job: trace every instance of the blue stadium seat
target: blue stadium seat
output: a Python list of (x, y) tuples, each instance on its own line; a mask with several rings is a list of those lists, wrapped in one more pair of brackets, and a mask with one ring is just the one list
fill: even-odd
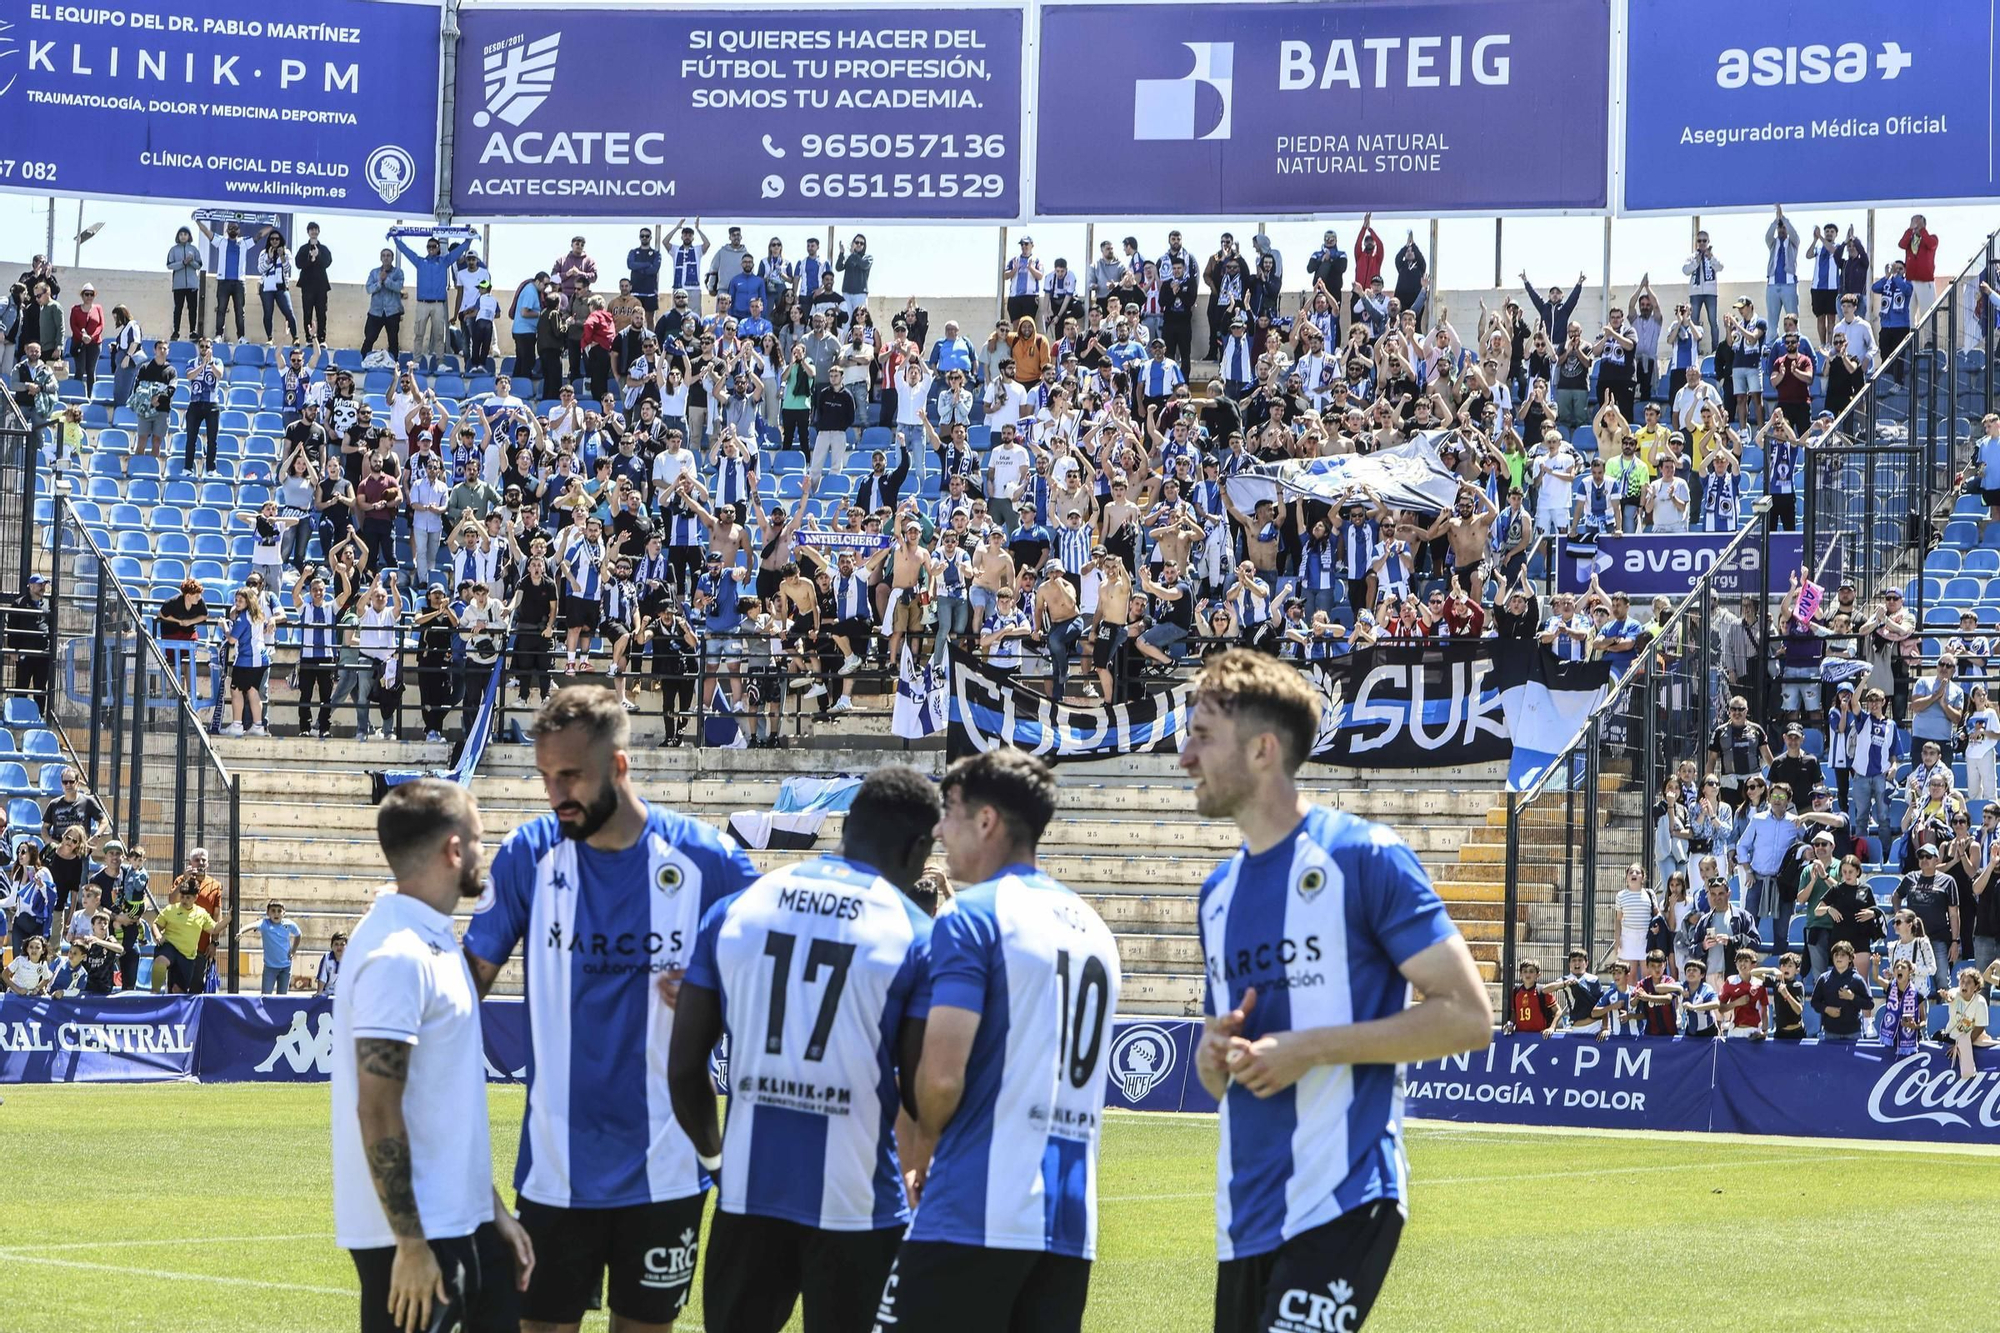
[(230, 483), (219, 481), (205, 481), (200, 486), (200, 504), (226, 510), (235, 507), (235, 489)]
[(248, 413), (240, 410), (224, 409), (219, 413), (218, 428), (224, 435), (239, 435), (250, 431), (250, 417)]
[(281, 411), (285, 404), (284, 390), (279, 386), (271, 385), (263, 389), (260, 404), (261, 408), (273, 411)]
[(220, 532), (224, 529), (222, 516), (215, 508), (199, 507), (188, 511), (188, 527), (196, 533), (211, 532)]
[(217, 437), (217, 459), (233, 459), (240, 458), (242, 454), (242, 438), (240, 434), (230, 433), (226, 431)]
[(1942, 600), (1954, 606), (1975, 603), (1985, 596), (1984, 580), (1961, 576), (1951, 578), (1947, 580), (1942, 591)]
[(17, 834), (24, 833), (32, 835), (39, 834), (42, 826), (41, 810), (36, 801), (23, 797), (8, 800), (7, 807), (10, 831)]
[[(9, 727), (22, 728), (40, 728), (46, 725), (39, 705), (33, 698), (22, 696), (9, 696), (0, 707), (0, 721)], [(27, 748), (27, 753), (36, 753), (32, 748)]]
[(1978, 529), (1976, 524), (1963, 520), (1954, 520), (1947, 522), (1943, 535), (1943, 546), (1963, 551), (1979, 545)]
[(131, 437), (127, 431), (121, 429), (105, 428), (97, 434), (97, 446), (101, 452), (129, 453), (131, 445)]
[(150, 575), (155, 582), (177, 584), (187, 577), (187, 565), (182, 559), (155, 557)]
[[(1924, 615), (1923, 623), (1926, 628), (1945, 627), (1955, 627), (1958, 623), (1958, 612), (1954, 607), (1932, 606), (1927, 609)], [(1935, 657), (1936, 640), (1926, 640), (1924, 644), (1928, 656)]]
[(133, 455), (129, 461), (129, 472), (132, 477), (137, 478), (160, 479), (164, 472), (163, 460), (157, 455)]
[(253, 386), (247, 385), (234, 385), (229, 388), (226, 401), (229, 407), (253, 411), (261, 406), (262, 385)]
[(275, 464), (272, 460), (264, 458), (253, 458), (244, 462), (240, 474), (240, 481), (244, 483), (256, 482), (261, 483), (269, 483), (274, 480)]
[(25, 766), (18, 762), (0, 763), (0, 792), (4, 792), (8, 797), (32, 796), (37, 790), (28, 777)]
[(199, 583), (221, 582), (226, 576), (225, 568), (217, 559), (197, 558), (190, 566), (189, 576)]
[(250, 532), (242, 532), (230, 537), (230, 554), (233, 559), (247, 561), (255, 554), (255, 538)]
[[(252, 417), (251, 430), (258, 434), (273, 437), (281, 436), (286, 428), (282, 413), (274, 411), (260, 411)], [(256, 456), (253, 450), (252, 456)]]
[[(143, 579), (146, 575), (146, 569), (135, 556), (128, 554), (122, 554), (111, 557), (110, 565), (113, 578), (122, 583), (133, 582)], [(121, 534), (121, 540), (126, 537), (138, 537), (143, 542), (145, 534), (127, 533)]]
[(68, 766), (66, 763), (46, 763), (40, 768), (37, 791), (44, 796), (54, 796), (60, 794), (62, 787), (61, 779)]
[(246, 481), (238, 487), (238, 500), (245, 507), (257, 507), (273, 498), (273, 491), (269, 485), (252, 483), (249, 479), (250, 469), (258, 465), (252, 464), (246, 467)]
[(190, 480), (173, 480), (165, 483), (161, 493), (161, 499), (163, 503), (189, 507), (198, 503), (196, 485)]
[(1932, 577), (1947, 578), (1960, 573), (1962, 568), (1961, 553), (1955, 550), (1937, 549), (1927, 554), (1924, 561), (1924, 573)]
[(156, 556), (175, 556), (186, 557), (192, 554), (192, 543), (189, 534), (184, 531), (168, 531), (154, 534)]
[(135, 505), (124, 503), (111, 505), (108, 515), (108, 522), (113, 528), (140, 527), (145, 523), (144, 513)]
[(331, 368), (353, 372), (359, 372), (363, 369), (361, 352), (351, 348), (334, 349)]
[(255, 434), (245, 441), (244, 458), (252, 459), (276, 460), (280, 455), (279, 442), (275, 436), (268, 434)]
[(99, 453), (92, 456), (90, 469), (91, 475), (115, 478), (121, 478), (123, 474), (123, 455)]
[(88, 478), (86, 484), (86, 494), (92, 499), (109, 503), (116, 503), (126, 498), (118, 478), (114, 476), (102, 475)]
[(161, 491), (160, 483), (156, 480), (144, 478), (136, 478), (126, 482), (126, 496), (131, 502), (142, 506), (159, 504)]
[(1990, 576), (2000, 575), (2000, 550), (1989, 548), (1978, 548), (1964, 553), (1960, 572), (1969, 575)]
[(193, 552), (198, 559), (220, 560), (227, 557), (228, 549), (227, 539), (220, 531), (195, 532)]
[(458, 375), (450, 374), (439, 374), (434, 381), (432, 391), (442, 400), (455, 400), (463, 398), (466, 394), (466, 381)]

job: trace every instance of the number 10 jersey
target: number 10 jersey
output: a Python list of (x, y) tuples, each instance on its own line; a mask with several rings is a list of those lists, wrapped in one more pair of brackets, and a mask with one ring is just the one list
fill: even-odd
[(936, 920), (931, 949), (932, 1006), (968, 1009), (982, 1016), (966, 1067), (963, 1099), (939, 1141), (909, 1238), (998, 1249), (1031, 1250), (1093, 1260), (1097, 1227), (1096, 1178), (1111, 1025), (1122, 977), (1114, 937), (1093, 909), (1070, 889), (1029, 866), (1011, 866), (993, 879), (959, 891), (952, 911)]

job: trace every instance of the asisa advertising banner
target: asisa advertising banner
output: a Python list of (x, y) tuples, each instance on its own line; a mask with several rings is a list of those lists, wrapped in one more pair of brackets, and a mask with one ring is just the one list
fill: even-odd
[(1996, 173), (1993, 92), (1999, 56), (1991, 7), (1985, 0), (1944, 0), (1931, 4), (1896, 4), (1870, 0), (1773, 0), (1753, 5), (1731, 0), (1629, 0), (1623, 202), (1625, 212), (1682, 212), (1789, 204), (1990, 198), (2000, 191)]
[[(1019, 214), (1023, 17), (1020, 8), (960, 3), (945, 6), (726, 8), (478, 5), (460, 10), (452, 205), (458, 217), (711, 217), (1008, 220)], [(627, 67), (606, 59), (609, 52), (644, 52), (645, 60)]]
[(1041, 9), (1035, 210), (1041, 215), (1308, 216), (1323, 214), (1602, 210), (1608, 205), (1610, 0), (1436, 0), (1426, 3), (1344, 0), (1338, 3), (1045, 4)]
[(310, 209), (429, 215), (434, 205), (443, 8), (437, 0), (323, 0), (287, 6), (240, 0), (132, 0), (114, 6), (11, 0), (0, 11), (0, 191), (156, 202), (177, 200), (238, 209)]

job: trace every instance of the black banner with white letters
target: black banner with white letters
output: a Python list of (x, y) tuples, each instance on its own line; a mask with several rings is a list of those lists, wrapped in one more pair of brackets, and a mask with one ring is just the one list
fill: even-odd
[[(1300, 666), (1324, 698), (1313, 760), (1348, 767), (1405, 769), (1509, 760), (1516, 743), (1503, 710), (1503, 691), (1533, 680), (1561, 693), (1598, 691), (1608, 675), (1602, 663), (1559, 664), (1533, 641), (1486, 639), (1381, 645)], [(993, 674), (973, 657), (953, 653), (946, 752), (953, 758), (1010, 744), (1055, 763), (1127, 753), (1176, 752), (1180, 749), (1192, 686), (1179, 683), (1124, 703), (1074, 707)]]

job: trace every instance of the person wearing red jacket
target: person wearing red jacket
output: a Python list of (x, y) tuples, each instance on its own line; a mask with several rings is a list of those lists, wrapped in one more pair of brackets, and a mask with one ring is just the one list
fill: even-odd
[(1898, 243), (1905, 256), (1905, 276), (1914, 284), (1932, 282), (1940, 296), (1948, 280), (1935, 276), (1935, 259), (1938, 243), (1936, 235), (1928, 231), (1926, 218), (1919, 214), (1912, 217), (1910, 224)]
[(583, 323), (581, 342), (591, 402), (600, 402), (608, 392), (612, 367), (611, 351), (616, 335), (615, 322), (603, 297), (591, 296), (588, 302), (589, 313)]
[(76, 375), (84, 384), (87, 397), (94, 388), (95, 373), (105, 326), (105, 313), (95, 299), (95, 287), (86, 282), (79, 293), (79, 302), (69, 311), (68, 324), (72, 361)]
[(1356, 290), (1366, 289), (1375, 277), (1380, 274), (1386, 255), (1382, 240), (1372, 227), (1372, 213), (1364, 215), (1360, 230), (1355, 239), (1353, 265), (1353, 285)]

